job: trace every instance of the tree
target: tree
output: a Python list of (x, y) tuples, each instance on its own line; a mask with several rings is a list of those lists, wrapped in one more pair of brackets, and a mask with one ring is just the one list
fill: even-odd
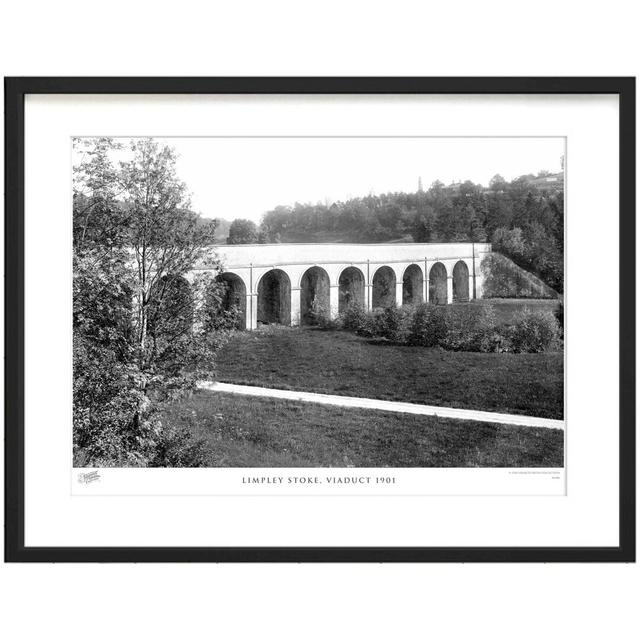
[(467, 239), (473, 242), (486, 242), (487, 234), (485, 228), (478, 212), (472, 205), (468, 205), (467, 210), (468, 228)]
[(113, 152), (122, 148), (122, 145), (109, 138), (99, 138), (94, 140), (74, 139), (74, 145), (78, 161), (73, 168), (73, 236), (74, 248), (81, 251), (90, 248), (110, 251), (115, 248), (122, 247), (126, 240), (127, 212), (120, 204), (118, 199), (122, 194), (121, 185), (111, 158)]
[(229, 234), (227, 238), (227, 244), (253, 244), (258, 242), (259, 238), (258, 229), (256, 225), (253, 221), (245, 219), (235, 219), (231, 224), (229, 230)]
[[(132, 254), (135, 273), (136, 293), (136, 342), (138, 362), (141, 371), (146, 374), (143, 385), (158, 374), (157, 365), (163, 361), (163, 352), (159, 351), (155, 334), (149, 335), (150, 322), (154, 323), (165, 297), (171, 294), (171, 288), (176, 279), (190, 271), (196, 263), (209, 253), (208, 247), (214, 242), (215, 223), (199, 224), (197, 215), (190, 210), (186, 186), (176, 175), (175, 154), (171, 148), (159, 145), (152, 140), (146, 139), (131, 143), (132, 160), (121, 163), (120, 180), (124, 190), (124, 203), (130, 213), (128, 247)], [(171, 343), (180, 342), (182, 360), (193, 368), (193, 349), (200, 351), (199, 336), (193, 333), (186, 339), (183, 325), (168, 339)]]
[(73, 422), (74, 462), (80, 466), (86, 465), (103, 466), (131, 462), (137, 448), (135, 438), (140, 436), (145, 426), (145, 421), (133, 430), (133, 419), (146, 398), (139, 387), (138, 369), (133, 362), (133, 342), (131, 338), (131, 270), (123, 263), (96, 261), (92, 251), (82, 256), (75, 254), (74, 259), (73, 302)]
[(519, 228), (509, 229), (501, 227), (494, 232), (492, 239), (493, 247), (497, 250), (512, 258), (520, 258), (524, 256), (526, 251), (525, 244), (522, 234), (522, 230)]
[[(114, 166), (109, 153), (114, 148), (107, 139), (99, 139), (74, 172), (74, 362), (74, 442), (82, 464), (200, 464), (199, 448), (183, 433), (162, 425), (157, 416), (157, 403), (178, 397), (194, 388), (196, 381), (213, 370), (215, 353), (221, 343), (223, 333), (210, 331), (211, 323), (206, 323), (207, 305), (195, 305), (209, 289), (224, 286), (204, 276), (189, 283), (183, 278), (198, 262), (207, 260), (215, 276), (218, 261), (210, 252), (215, 230), (215, 222), (204, 222), (190, 210), (186, 187), (176, 175), (174, 150), (147, 139), (131, 143), (129, 160)], [(181, 447), (173, 458), (172, 447)]]
[(564, 242), (564, 194), (562, 190), (549, 199), (549, 206), (554, 218), (553, 227), (554, 235), (556, 240), (556, 244), (560, 247), (562, 247)]
[(416, 212), (411, 232), (414, 242), (426, 243), (434, 241), (435, 231), (434, 232), (436, 215), (434, 209), (429, 205), (424, 205), (420, 210)]
[(495, 174), (491, 179), (489, 183), (489, 188), (494, 191), (503, 191), (507, 189), (508, 183), (500, 174)]
[(489, 238), (497, 228), (502, 227), (510, 228), (513, 217), (513, 205), (510, 196), (502, 191), (487, 194), (486, 203), (486, 224), (485, 228)]

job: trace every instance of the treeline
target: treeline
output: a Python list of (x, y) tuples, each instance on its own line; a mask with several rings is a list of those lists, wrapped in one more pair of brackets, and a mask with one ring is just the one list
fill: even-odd
[(397, 241), (438, 242), (492, 241), (495, 249), (508, 256), (520, 266), (535, 273), (554, 289), (562, 292), (563, 270), (564, 201), (562, 180), (545, 182), (548, 172), (541, 172), (538, 176), (526, 175), (508, 182), (498, 174), (491, 180), (488, 188), (470, 181), (448, 186), (435, 181), (429, 189), (410, 193), (392, 193), (360, 197), (330, 204), (296, 204), (292, 206), (278, 206), (264, 215), (259, 227), (247, 220), (237, 220), (232, 223), (227, 242), (231, 244), (254, 242), (381, 242)]

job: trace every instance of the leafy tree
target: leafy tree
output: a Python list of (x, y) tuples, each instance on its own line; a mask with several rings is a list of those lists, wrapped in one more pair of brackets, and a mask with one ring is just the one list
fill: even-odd
[(508, 229), (503, 227), (496, 230), (493, 235), (492, 242), (496, 250), (503, 252), (508, 256), (517, 257), (524, 257), (525, 253), (525, 243), (522, 234), (521, 228)]
[(81, 251), (90, 248), (108, 251), (122, 246), (126, 241), (126, 232), (128, 212), (121, 205), (118, 199), (122, 194), (122, 186), (118, 180), (117, 171), (111, 159), (111, 154), (123, 146), (109, 138), (88, 139), (73, 139), (79, 158), (73, 169), (73, 247)]
[(86, 157), (74, 170), (74, 440), (77, 464), (203, 464), (198, 443), (186, 444), (189, 436), (161, 424), (157, 416), (158, 403), (170, 400), (190, 391), (200, 377), (211, 374), (224, 331), (213, 332), (206, 305), (197, 304), (209, 290), (225, 286), (203, 276), (188, 284), (184, 278), (197, 262), (207, 260), (214, 271), (220, 266), (210, 250), (216, 223), (203, 221), (190, 210), (186, 186), (176, 176), (174, 150), (148, 139), (131, 142), (130, 159), (114, 167), (110, 155), (116, 147), (107, 139), (101, 139), (86, 150)]
[(415, 215), (413, 229), (412, 227), (411, 233), (414, 241), (424, 243), (435, 241), (435, 229), (436, 211), (429, 205), (424, 205)]
[(507, 181), (499, 174), (495, 174), (491, 179), (489, 183), (489, 188), (494, 191), (504, 191), (507, 189), (508, 185)]
[(235, 219), (231, 224), (229, 230), (229, 234), (227, 238), (227, 244), (253, 244), (259, 241), (258, 229), (256, 225), (253, 221), (245, 219)]
[[(158, 355), (157, 334), (149, 335), (149, 328), (176, 278), (188, 273), (197, 262), (205, 258), (214, 239), (215, 223), (198, 224), (198, 216), (190, 211), (186, 185), (177, 177), (175, 169), (175, 153), (167, 146), (162, 147), (152, 140), (146, 139), (131, 143), (132, 159), (121, 164), (120, 180), (124, 188), (124, 202), (130, 213), (128, 247), (132, 255), (135, 275), (136, 312), (135, 317), (135, 334), (138, 363), (142, 372), (148, 372), (151, 377), (157, 375)], [(181, 344), (184, 363), (190, 362), (195, 355), (186, 347), (191, 346), (199, 350), (197, 336), (193, 335), (187, 344)], [(184, 325), (179, 325), (170, 339), (175, 342), (185, 334)]]

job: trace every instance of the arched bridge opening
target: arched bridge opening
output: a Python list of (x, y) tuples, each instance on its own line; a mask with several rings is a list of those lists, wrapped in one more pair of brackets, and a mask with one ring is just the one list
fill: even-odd
[(464, 261), (458, 261), (453, 268), (453, 302), (468, 302), (470, 298), (469, 291), (469, 269)]
[(246, 327), (246, 287), (242, 279), (237, 275), (229, 272), (225, 272), (216, 277), (216, 281), (224, 285), (224, 290), (222, 296), (222, 308), (226, 311), (236, 314), (236, 328), (243, 329)]
[(423, 274), (422, 270), (418, 265), (413, 264), (408, 266), (403, 275), (403, 282), (402, 301), (403, 305), (419, 304), (419, 303), (423, 302)]
[(349, 267), (343, 270), (339, 278), (339, 313), (342, 313), (352, 306), (358, 306), (365, 309), (365, 279), (362, 271), (355, 267)]
[(300, 286), (300, 320), (302, 325), (310, 325), (317, 324), (323, 319), (328, 319), (330, 312), (330, 279), (325, 269), (315, 266), (307, 270), (302, 276)]
[(431, 268), (429, 274), (429, 301), (435, 304), (447, 304), (447, 272), (445, 266), (440, 262), (436, 262)]
[(394, 306), (396, 300), (395, 296), (396, 286), (396, 278), (394, 270), (390, 267), (386, 266), (381, 266), (375, 273), (372, 282), (372, 308), (386, 308)]
[(272, 269), (263, 275), (258, 285), (257, 316), (257, 322), (260, 324), (274, 324), (291, 325), (291, 283), (288, 275), (282, 269)]

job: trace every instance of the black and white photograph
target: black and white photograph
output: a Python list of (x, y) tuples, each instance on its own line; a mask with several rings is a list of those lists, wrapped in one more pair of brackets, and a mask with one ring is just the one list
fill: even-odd
[(0, 633), (11, 640), (215, 639), (338, 640), (580, 640), (632, 638), (637, 627), (640, 574), (637, 564), (637, 128), (638, 22), (634, 3), (478, 2), (194, 2), (23, 2), (3, 4), (0, 44), (4, 81), (4, 439), (4, 548), (0, 571)]
[(629, 83), (621, 79), (432, 80), (228, 78), (179, 82), (171, 79), (14, 79), (8, 121), (18, 127), (9, 146), (9, 238), (10, 326), (7, 415), (17, 430), (8, 432), (11, 528), (7, 537), (15, 558), (226, 561), (565, 561), (630, 558), (633, 395), (630, 391), (633, 302), (629, 280), (635, 249), (631, 230)]
[(372, 468), (531, 468), (563, 470), (565, 463), (564, 304), (566, 139), (561, 136), (445, 137), (389, 136), (100, 137), (73, 137), (71, 170), (73, 231), (73, 464), (76, 469), (121, 467)]

